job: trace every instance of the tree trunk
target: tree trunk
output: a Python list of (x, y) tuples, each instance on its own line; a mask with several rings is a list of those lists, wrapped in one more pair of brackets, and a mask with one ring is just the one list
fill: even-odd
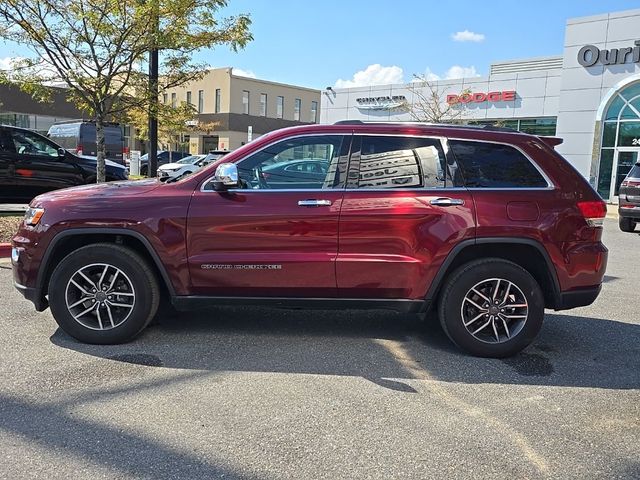
[(97, 183), (102, 183), (106, 181), (105, 166), (106, 149), (105, 146), (105, 135), (103, 119), (99, 114), (96, 119), (96, 132), (97, 154), (96, 179)]

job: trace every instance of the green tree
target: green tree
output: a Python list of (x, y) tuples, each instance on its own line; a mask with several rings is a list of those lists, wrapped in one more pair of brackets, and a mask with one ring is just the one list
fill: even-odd
[[(40, 100), (48, 98), (48, 85), (63, 84), (67, 87), (72, 101), (81, 109), (92, 115), (96, 122), (97, 162), (97, 182), (105, 181), (105, 161), (104, 122), (120, 118), (133, 108), (147, 108), (157, 103), (157, 96), (150, 94), (145, 65), (147, 52), (153, 47), (161, 51), (159, 93), (198, 78), (205, 72), (205, 66), (194, 61), (193, 54), (199, 50), (226, 44), (234, 50), (244, 47), (252, 38), (249, 31), (250, 19), (246, 14), (221, 18), (218, 12), (227, 5), (226, 0), (0, 0), (0, 37), (30, 49), (31, 57), (17, 59), (10, 70), (0, 71), (0, 81), (13, 83)], [(152, 18), (159, 18), (157, 26)]]

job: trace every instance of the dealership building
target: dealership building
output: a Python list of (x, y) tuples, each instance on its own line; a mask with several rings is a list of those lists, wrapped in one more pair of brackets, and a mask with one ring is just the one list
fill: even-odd
[(585, 176), (606, 200), (616, 203), (619, 184), (634, 163), (640, 160), (640, 9), (571, 19), (567, 21), (562, 55), (492, 63), (489, 76), (436, 81), (428, 84), (390, 85), (324, 90), (321, 102), (321, 123), (333, 123), (340, 120), (387, 121), (413, 121), (419, 114), (419, 104), (428, 89), (436, 91), (443, 111), (450, 105), (458, 119), (468, 123), (493, 124), (517, 129), (531, 134), (558, 136), (565, 140), (556, 149)]

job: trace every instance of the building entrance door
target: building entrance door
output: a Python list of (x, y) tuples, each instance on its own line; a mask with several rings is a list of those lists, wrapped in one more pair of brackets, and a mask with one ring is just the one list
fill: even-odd
[(619, 147), (615, 149), (614, 160), (612, 167), (610, 199), (613, 203), (618, 203), (618, 194), (620, 185), (630, 170), (640, 158), (640, 147)]

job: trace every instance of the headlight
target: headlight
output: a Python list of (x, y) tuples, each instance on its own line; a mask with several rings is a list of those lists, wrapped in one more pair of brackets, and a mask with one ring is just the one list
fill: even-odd
[(24, 221), (26, 225), (35, 226), (40, 222), (41, 218), (45, 211), (44, 208), (33, 208), (29, 207), (26, 212)]

